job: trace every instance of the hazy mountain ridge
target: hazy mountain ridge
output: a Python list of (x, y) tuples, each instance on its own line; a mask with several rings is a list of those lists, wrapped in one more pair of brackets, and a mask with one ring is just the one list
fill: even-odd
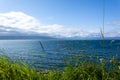
[(0, 40), (4, 40), (7, 39), (7, 40), (11, 39), (15, 40), (13, 39), (54, 39), (54, 38), (47, 36), (0, 36)]
[(23, 39), (53, 39), (66, 40), (120, 40), (120, 37), (106, 37), (103, 39), (100, 37), (76, 37), (72, 38), (74, 37), (70, 38), (60, 38), (56, 37), (58, 38), (47, 36), (0, 36), (0, 40), (10, 40)]
[[(62, 40), (63, 39), (68, 40), (66, 39), (71, 40), (102, 40), (101, 35), (102, 34), (96, 33), (92, 34), (92, 33), (86, 37), (87, 36), (83, 37), (79, 36), (64, 37), (57, 35), (58, 36), (53, 35), (55, 36), (51, 35), (47, 34), (48, 33), (44, 33), (38, 34), (33, 32), (29, 32), (25, 33), (27, 32), (23, 32), (20, 30), (18, 30), (14, 28), (7, 27), (0, 25), (0, 40), (2, 40), (7, 39), (5, 40), (14, 39), (61, 39)], [(103, 39), (108, 40), (120, 40), (120, 37), (106, 37)]]

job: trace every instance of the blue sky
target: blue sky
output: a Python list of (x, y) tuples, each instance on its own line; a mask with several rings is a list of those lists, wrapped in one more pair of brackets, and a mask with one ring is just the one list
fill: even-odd
[(0, 0), (0, 23), (1, 27), (0, 30), (1, 35), (6, 35), (23, 34), (33, 35), (33, 33), (36, 34), (53, 36), (58, 37), (87, 37), (98, 36), (98, 35), (100, 32), (100, 28), (102, 28), (103, 12), (103, 4), (105, 1), (105, 36), (114, 37), (119, 36), (120, 34), (120, 0)]

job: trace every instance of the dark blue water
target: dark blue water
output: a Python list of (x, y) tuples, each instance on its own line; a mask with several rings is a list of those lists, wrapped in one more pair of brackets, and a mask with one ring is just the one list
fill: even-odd
[(20, 61), (24, 61), (28, 63), (30, 66), (34, 66), (34, 67), (43, 69), (57, 66), (62, 67), (64, 66), (63, 61), (66, 56), (74, 56), (74, 54), (90, 55), (95, 56), (97, 56), (96, 55), (100, 57), (109, 58), (110, 56), (114, 56), (118, 58), (120, 61), (120, 40), (105, 40), (104, 42), (101, 40), (0, 40), (0, 53), (1, 55), (5, 55), (9, 57), (10, 59), (14, 61), (16, 58)]

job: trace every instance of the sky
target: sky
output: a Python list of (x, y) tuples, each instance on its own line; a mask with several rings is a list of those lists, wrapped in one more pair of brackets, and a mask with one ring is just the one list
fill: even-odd
[(98, 37), (101, 33), (100, 34), (100, 29), (103, 29), (103, 10), (104, 12), (104, 33), (105, 37), (120, 37), (120, 0), (0, 0), (0, 36), (6, 36), (17, 35), (15, 36), (24, 35), (39, 35), (55, 37), (68, 37), (66, 38), (73, 37)]

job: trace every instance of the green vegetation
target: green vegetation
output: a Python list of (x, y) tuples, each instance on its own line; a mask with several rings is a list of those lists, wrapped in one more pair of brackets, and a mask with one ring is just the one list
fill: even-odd
[[(95, 62), (88, 60), (87, 59), (88, 58), (83, 58), (86, 60), (82, 60), (81, 62), (77, 60), (74, 61), (76, 61), (74, 66), (70, 66), (71, 62), (69, 62), (69, 64), (63, 69), (65, 70), (59, 71), (54, 71), (56, 70), (49, 71), (51, 70), (45, 71), (38, 71), (34, 69), (30, 69), (27, 65), (28, 64), (24, 64), (24, 63), (21, 65), (17, 63), (14, 63), (11, 61), (6, 57), (0, 57), (0, 80), (120, 80), (120, 65), (116, 59), (114, 58), (109, 59), (111, 60), (106, 60), (102, 58), (97, 58), (97, 61)], [(109, 64), (109, 66), (106, 65)]]

